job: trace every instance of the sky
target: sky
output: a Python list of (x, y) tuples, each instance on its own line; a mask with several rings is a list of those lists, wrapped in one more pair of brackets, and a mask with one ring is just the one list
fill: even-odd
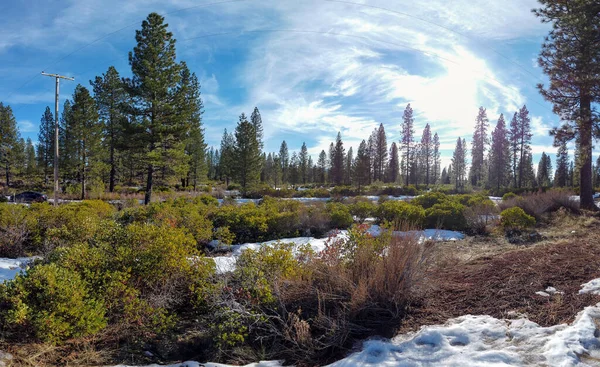
[(356, 148), (381, 122), (385, 127), (389, 144), (399, 140), (403, 111), (409, 102), (415, 113), (415, 136), (419, 139), (426, 122), (440, 135), (443, 165), (448, 165), (458, 136), (470, 141), (479, 107), (486, 107), (491, 130), (502, 112), (508, 122), (519, 107), (526, 105), (531, 115), (533, 136), (532, 149), (536, 165), (543, 150), (556, 158), (548, 130), (560, 121), (537, 91), (536, 84), (548, 82), (536, 60), (549, 26), (541, 24), (530, 11), (537, 6), (536, 0), (428, 0), (127, 0), (25, 0), (0, 3), (0, 101), (12, 105), (22, 136), (36, 141), (40, 118), (46, 106), (54, 110), (54, 79), (40, 75), (42, 71), (75, 77), (75, 81), (61, 81), (60, 104), (70, 98), (77, 83), (90, 87), (89, 81), (114, 65), (122, 76), (131, 76), (128, 55), (135, 45), (135, 31), (151, 11), (164, 15), (175, 38), (178, 60), (185, 61), (200, 79), (205, 110), (203, 117), (207, 144), (218, 147), (224, 129), (233, 130), (242, 111), (249, 116), (255, 106), (260, 110), (264, 126), (266, 151), (276, 151), (285, 139), (291, 151), (298, 151), (304, 141), (315, 159), (340, 132), (346, 148)]

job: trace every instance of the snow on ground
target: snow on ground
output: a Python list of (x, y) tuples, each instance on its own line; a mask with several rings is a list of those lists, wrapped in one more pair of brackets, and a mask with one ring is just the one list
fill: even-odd
[(579, 294), (584, 294), (589, 293), (593, 294), (600, 295), (600, 278), (598, 278), (590, 281), (584, 284), (582, 284)]
[[(596, 336), (597, 328), (595, 321), (600, 319), (600, 303), (595, 306), (586, 307), (571, 325), (564, 324), (548, 327), (542, 327), (524, 318), (509, 320), (496, 319), (490, 316), (476, 316), (468, 315), (449, 320), (446, 324), (422, 327), (420, 331), (397, 336), (390, 341), (378, 340), (369, 340), (363, 343), (362, 350), (330, 365), (327, 367), (371, 367), (375, 366), (396, 367), (427, 367), (442, 366), (475, 367), (544, 366), (569, 367), (574, 366), (590, 367), (581, 356), (590, 356), (589, 360), (598, 360), (600, 343)], [(212, 363), (182, 362), (168, 367), (234, 367), (229, 365)], [(272, 361), (246, 365), (246, 367), (280, 367), (280, 362)]]
[[(210, 363), (202, 363), (191, 361), (184, 362), (170, 365), (160, 365), (154, 364), (143, 367), (232, 367), (234, 366), (224, 364), (214, 363), (208, 362)], [(282, 367), (281, 362), (275, 361), (260, 361), (262, 362), (248, 364), (241, 367)], [(116, 367), (130, 367), (125, 365), (124, 365), (113, 366)]]
[(3, 282), (7, 280), (11, 280), (22, 270), (26, 268), (28, 264), (37, 257), (22, 257), (14, 259), (6, 258), (0, 258), (0, 282)]

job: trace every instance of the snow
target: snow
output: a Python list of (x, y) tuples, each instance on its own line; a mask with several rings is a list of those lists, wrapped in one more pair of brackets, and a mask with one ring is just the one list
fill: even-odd
[(590, 294), (600, 295), (600, 278), (598, 278), (590, 281), (584, 284), (582, 284), (579, 294), (583, 294), (592, 293)]
[(38, 257), (22, 257), (14, 259), (6, 258), (0, 258), (0, 283), (8, 280), (12, 280), (21, 270), (25, 269), (30, 262)]
[[(168, 365), (159, 365), (155, 364), (144, 366), (147, 367), (207, 367), (232, 367), (234, 366), (224, 364), (214, 363), (208, 362), (210, 363), (201, 363), (193, 361), (187, 361), (185, 362)], [(262, 362), (248, 364), (242, 367), (282, 367), (281, 362), (277, 361), (260, 361)], [(119, 365), (113, 367), (131, 367), (126, 365)]]
[[(464, 239), (465, 235), (461, 233), (456, 231), (436, 229), (426, 229), (422, 231), (412, 231), (406, 232), (394, 231), (393, 234), (395, 236), (415, 236), (419, 237), (420, 241), (428, 240), (443, 241), (455, 241)], [(376, 225), (373, 225), (366, 231), (375, 237), (380, 235), (382, 230), (380, 226)]]
[[(600, 342), (596, 336), (597, 327), (594, 321), (600, 319), (600, 303), (595, 306), (587, 307), (578, 314), (574, 322), (570, 325), (564, 324), (548, 327), (543, 327), (525, 318), (512, 320), (500, 319), (485, 315), (481, 316), (466, 315), (450, 320), (445, 325), (424, 326), (419, 331), (398, 336), (391, 340), (369, 340), (363, 343), (362, 350), (332, 364), (327, 367), (422, 367), (445, 366), (478, 367), (541, 366), (569, 367), (574, 366), (592, 366), (579, 359), (583, 355), (588, 355), (596, 360), (599, 355)], [(190, 361), (171, 365), (167, 367), (234, 367), (226, 364), (208, 363), (202, 364)], [(282, 363), (275, 361), (249, 364), (245, 367), (280, 367)]]

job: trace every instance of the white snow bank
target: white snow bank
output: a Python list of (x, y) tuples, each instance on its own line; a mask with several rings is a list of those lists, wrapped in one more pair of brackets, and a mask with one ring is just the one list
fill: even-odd
[[(215, 363), (201, 363), (193, 361), (188, 361), (184, 362), (170, 365), (160, 365), (154, 364), (143, 367), (235, 367), (230, 365)], [(241, 367), (282, 367), (281, 362), (275, 361), (260, 361), (262, 362), (248, 364)], [(132, 367), (130, 366), (122, 365), (114, 366), (115, 367)]]
[(0, 258), (0, 282), (11, 280), (22, 270), (26, 268), (29, 263), (39, 257), (22, 257), (14, 259), (6, 258)]
[(596, 327), (594, 320), (600, 318), (600, 304), (585, 308), (571, 325), (564, 324), (550, 327), (542, 327), (526, 319), (511, 320), (501, 320), (488, 316), (464, 316), (451, 320), (444, 325), (423, 327), (419, 332), (399, 336), (390, 342), (372, 340), (364, 343), (363, 350), (333, 364), (328, 367), (386, 366), (390, 367), (411, 366), (461, 366), (465, 367), (502, 366), (537, 366), (542, 365), (561, 366), (588, 366), (579, 360), (580, 355), (591, 353), (600, 346), (599, 340), (595, 337)]
[(600, 278), (598, 278), (590, 281), (586, 283), (581, 285), (581, 289), (579, 290), (579, 294), (584, 294), (589, 293), (593, 294), (600, 295)]
[[(586, 307), (571, 325), (564, 324), (548, 327), (542, 327), (524, 318), (513, 320), (502, 320), (487, 316), (476, 316), (468, 315), (449, 320), (446, 324), (422, 327), (420, 331), (398, 336), (391, 341), (371, 340), (364, 342), (362, 350), (330, 365), (328, 367), (425, 367), (442, 366), (475, 367), (542, 366), (569, 367), (574, 366), (591, 366), (579, 358), (583, 355), (589, 355), (595, 359), (599, 356), (600, 341), (595, 336), (597, 329), (595, 321), (600, 319), (600, 303), (595, 306)], [(235, 367), (230, 365), (211, 363), (184, 362), (167, 367)], [(280, 367), (281, 363), (276, 361), (248, 364), (246, 367)]]
[[(435, 229), (426, 229), (422, 231), (411, 231), (407, 232), (395, 231), (393, 233), (394, 236), (415, 236), (419, 237), (420, 241), (428, 240), (443, 241), (455, 241), (464, 239), (465, 235), (461, 233), (456, 231)], [(380, 235), (382, 231), (381, 227), (377, 225), (370, 225), (372, 226), (366, 231), (375, 237)]]

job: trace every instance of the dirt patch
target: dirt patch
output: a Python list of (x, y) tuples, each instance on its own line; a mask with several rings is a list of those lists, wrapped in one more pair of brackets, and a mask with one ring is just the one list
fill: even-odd
[[(595, 232), (587, 232), (585, 236), (579, 236), (554, 243), (547, 243), (530, 247), (510, 250), (503, 253), (494, 252), (487, 256), (480, 253), (478, 257), (472, 260), (449, 263), (433, 272), (430, 277), (432, 288), (428, 290), (424, 301), (412, 310), (411, 315), (403, 324), (400, 331), (414, 330), (423, 325), (444, 323), (450, 318), (468, 314), (479, 315), (489, 315), (499, 318), (513, 318), (522, 315), (543, 326), (548, 326), (573, 321), (575, 315), (585, 307), (600, 302), (600, 296), (577, 294), (582, 284), (600, 276), (600, 235)], [(554, 287), (563, 294), (552, 294), (548, 297), (537, 295), (536, 292), (543, 291), (549, 287)]]

